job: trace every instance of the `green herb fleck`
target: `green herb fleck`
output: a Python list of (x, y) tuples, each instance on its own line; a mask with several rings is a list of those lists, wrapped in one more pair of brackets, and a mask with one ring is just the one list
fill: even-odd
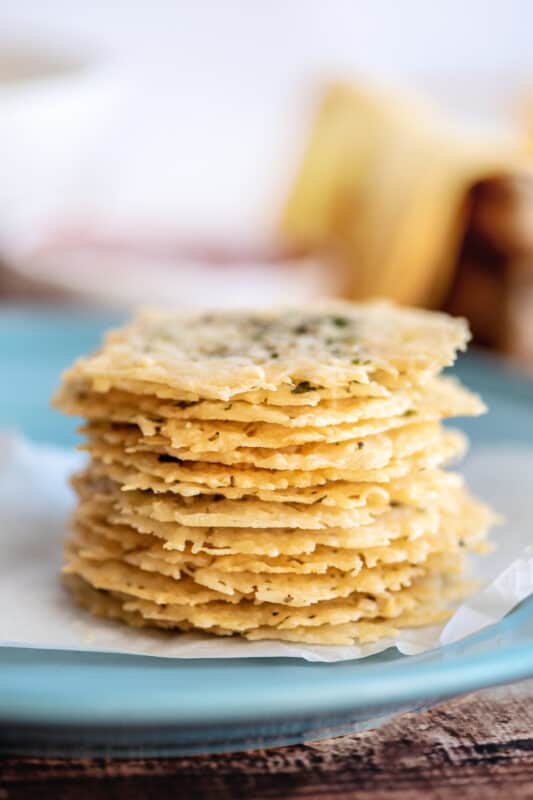
[(411, 408), (404, 411), (402, 416), (407, 417), (409, 417), (417, 414), (416, 410)]
[(332, 318), (332, 320), (333, 324), (337, 327), (342, 328), (347, 327), (349, 323), (349, 321), (346, 317), (336, 316)]

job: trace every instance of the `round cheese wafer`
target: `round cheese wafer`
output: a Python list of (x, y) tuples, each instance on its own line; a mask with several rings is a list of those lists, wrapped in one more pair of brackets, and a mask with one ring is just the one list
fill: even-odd
[(309, 394), (321, 387), (334, 387), (354, 381), (363, 384), (378, 376), (383, 385), (403, 375), (416, 383), (453, 362), (457, 350), (464, 349), (469, 337), (466, 322), (442, 314), (398, 308), (384, 303), (351, 304), (331, 303), (309, 309), (284, 309), (266, 312), (211, 312), (196, 315), (162, 311), (146, 312), (127, 325), (107, 335), (103, 348), (91, 357), (79, 360), (64, 376), (64, 381), (85, 380), (97, 391), (118, 387), (117, 379), (162, 384), (181, 392), (199, 393), (201, 397), (228, 400), (235, 395), (258, 390), (273, 392), (280, 386), (289, 387), (292, 394)]
[(326, 468), (319, 470), (270, 470), (251, 466), (229, 465), (191, 461), (182, 461), (166, 453), (154, 453), (132, 450), (138, 440), (136, 435), (127, 439), (121, 447), (120, 440), (114, 434), (91, 438), (84, 447), (95, 459), (106, 464), (120, 464), (157, 477), (168, 483), (195, 484), (216, 490), (226, 487), (234, 487), (253, 491), (262, 489), (271, 491), (292, 488), (305, 488), (321, 486), (328, 482), (338, 481), (383, 483), (410, 474), (415, 475), (421, 470), (429, 469), (459, 458), (464, 453), (466, 441), (461, 433), (445, 430), (440, 440), (428, 450), (424, 450), (402, 459), (393, 459), (384, 467), (375, 470)]
[(404, 414), (410, 415), (416, 412), (420, 418), (434, 418), (477, 415), (484, 412), (485, 407), (480, 398), (449, 377), (440, 377), (429, 381), (425, 386), (397, 392), (384, 398), (354, 398), (323, 401), (314, 407), (275, 406), (264, 403), (255, 404), (234, 400), (229, 402), (202, 400), (196, 401), (164, 400), (151, 395), (139, 394), (113, 389), (103, 393), (89, 392), (86, 388), (64, 387), (58, 393), (57, 402), (64, 412), (94, 420), (114, 421), (134, 423), (143, 419), (145, 425), (159, 421), (172, 419), (197, 423), (201, 420), (248, 423), (259, 422), (291, 428), (321, 428), (359, 423), (363, 420), (384, 420)]
[(444, 446), (445, 431), (439, 423), (430, 422), (410, 424), (389, 432), (363, 438), (329, 444), (318, 443), (277, 449), (241, 447), (229, 452), (194, 452), (179, 446), (179, 442), (160, 435), (146, 436), (136, 432), (134, 427), (115, 424), (95, 423), (85, 426), (84, 432), (102, 437), (111, 444), (126, 442), (125, 449), (130, 452), (154, 452), (184, 461), (198, 461), (231, 466), (235, 464), (250, 465), (263, 469), (292, 471), (303, 470), (343, 469), (364, 471), (383, 468), (393, 459), (409, 458), (417, 453)]

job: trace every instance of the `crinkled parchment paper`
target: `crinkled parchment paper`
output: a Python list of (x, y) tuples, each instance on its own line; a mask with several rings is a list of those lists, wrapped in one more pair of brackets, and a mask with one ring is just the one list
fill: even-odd
[(322, 646), (272, 642), (249, 642), (235, 638), (212, 638), (198, 634), (182, 634), (170, 637), (164, 633), (130, 629), (122, 624), (98, 620), (76, 606), (59, 582), (65, 520), (75, 500), (67, 484), (67, 475), (83, 461), (80, 454), (31, 443), (13, 434), (2, 434), (0, 443), (0, 645), (123, 653), (177, 658), (300, 657), (310, 661), (332, 661), (360, 658), (394, 646), (403, 654), (416, 654), (460, 639), (498, 621), (511, 609), (533, 591), (533, 496), (531, 480), (533, 473), (533, 447), (487, 447), (475, 449), (462, 467), (472, 489), (506, 517), (506, 524), (493, 532), (498, 548), (492, 555), (472, 559), (474, 573), (484, 580), (483, 588), (459, 607), (446, 625), (403, 631), (398, 637), (363, 646)]

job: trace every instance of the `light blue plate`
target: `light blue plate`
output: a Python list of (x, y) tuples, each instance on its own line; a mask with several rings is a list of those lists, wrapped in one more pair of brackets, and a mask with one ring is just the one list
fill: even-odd
[[(294, 659), (208, 660), (185, 661), (126, 656), (16, 649), (0, 649), (0, 748), (5, 751), (58, 754), (159, 755), (242, 749), (262, 745), (285, 744), (369, 727), (400, 711), (425, 707), (446, 698), (489, 685), (533, 676), (533, 599), (523, 604), (498, 625), (457, 644), (418, 656), (404, 658), (394, 650), (360, 661), (317, 665)], [(0, 365), (3, 384), (0, 394), (0, 427), (13, 426), (39, 440), (65, 444), (73, 444), (75, 423), (49, 410), (48, 399), (61, 369), (79, 353), (89, 351), (111, 319), (70, 312), (42, 312), (25, 310), (0, 312)], [(492, 413), (463, 425), (474, 442), (533, 442), (533, 383), (507, 372), (498, 361), (479, 355), (464, 358), (457, 369), (466, 382), (485, 396)]]

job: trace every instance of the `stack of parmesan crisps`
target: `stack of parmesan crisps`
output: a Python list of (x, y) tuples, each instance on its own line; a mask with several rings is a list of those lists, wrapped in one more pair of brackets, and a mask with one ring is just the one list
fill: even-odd
[(329, 644), (368, 642), (395, 634), (400, 627), (430, 624), (445, 618), (452, 601), (466, 592), (465, 553), (483, 550), (492, 512), (466, 492), (461, 476), (443, 468), (466, 449), (463, 435), (442, 426), (442, 418), (483, 413), (482, 401), (449, 377), (438, 376), (469, 340), (466, 322), (442, 314), (404, 309), (381, 303), (355, 305), (337, 302), (296, 309), (186, 314), (166, 311), (145, 311), (124, 327), (108, 334), (100, 351), (78, 361), (65, 374), (54, 404), (65, 413), (84, 416), (88, 466), (72, 480), (79, 499), (66, 545), (66, 582), (80, 603), (96, 614), (132, 624), (260, 639)]

